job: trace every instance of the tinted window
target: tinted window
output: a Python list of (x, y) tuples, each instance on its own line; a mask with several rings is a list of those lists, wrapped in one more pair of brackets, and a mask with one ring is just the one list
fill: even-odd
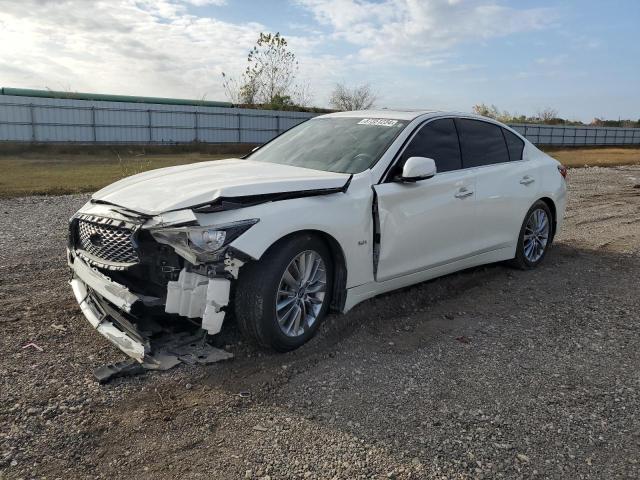
[[(398, 169), (400, 170), (408, 158), (415, 156), (431, 158), (435, 161), (438, 172), (444, 172), (459, 169), (461, 168), (461, 158), (458, 138), (453, 119), (442, 119), (430, 122), (420, 129), (408, 145), (401, 158)], [(401, 170), (394, 173), (397, 174), (401, 173)]]
[(523, 157), (524, 141), (511, 132), (505, 129), (503, 131), (507, 145), (510, 158), (511, 161), (522, 160)]
[(505, 140), (503, 136), (501, 127), (496, 125), (481, 121), (464, 119), (456, 119), (461, 145), (463, 162), (465, 168), (487, 165), (509, 161), (509, 156)]

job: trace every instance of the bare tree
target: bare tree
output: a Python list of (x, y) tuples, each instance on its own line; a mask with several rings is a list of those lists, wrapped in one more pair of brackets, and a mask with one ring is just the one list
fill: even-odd
[(358, 110), (365, 110), (371, 108), (377, 99), (376, 95), (369, 84), (364, 84), (351, 88), (342, 83), (337, 83), (331, 95), (330, 100), (331, 106), (339, 110), (349, 111)]
[(498, 108), (494, 105), (489, 106), (483, 103), (481, 103), (473, 106), (472, 108), (473, 112), (479, 115), (484, 116), (490, 118), (496, 119), (500, 116), (500, 112)]
[(241, 95), (241, 91), (242, 87), (241, 82), (237, 78), (231, 77), (226, 74), (222, 71), (222, 86), (226, 96), (233, 104), (240, 104), (245, 103)]
[(545, 108), (537, 112), (537, 118), (544, 123), (550, 123), (554, 121), (554, 120), (558, 118), (558, 111), (550, 107)]
[(238, 78), (231, 77), (223, 73), (223, 87), (227, 96), (233, 103), (254, 105), (259, 104), (264, 104), (281, 107), (292, 106), (297, 98), (310, 99), (308, 86), (299, 86), (294, 84), (298, 71), (298, 62), (294, 54), (289, 48), (286, 39), (279, 34), (261, 33), (256, 44), (249, 52), (247, 59), (248, 64), (244, 73)]
[(472, 109), (474, 113), (500, 121), (504, 123), (514, 122), (521, 121), (526, 117), (523, 116), (518, 116), (517, 114), (513, 114), (505, 110), (500, 110), (497, 106), (493, 104), (489, 106), (483, 103), (473, 105)]
[(256, 79), (259, 100), (263, 103), (272, 103), (277, 96), (283, 97), (291, 95), (291, 88), (298, 71), (298, 63), (294, 53), (289, 50), (287, 40), (279, 34), (261, 33), (256, 45), (249, 53), (248, 58), (249, 65), (245, 73), (249, 79)]
[(223, 88), (228, 99), (235, 104), (242, 104), (253, 105), (257, 103), (257, 88), (256, 81), (247, 77), (246, 73), (237, 78), (229, 76), (223, 72), (222, 75), (223, 79), (222, 84)]
[(310, 85), (308, 81), (305, 81), (295, 86), (292, 96), (292, 100), (295, 105), (302, 107), (310, 107), (313, 101), (314, 97)]

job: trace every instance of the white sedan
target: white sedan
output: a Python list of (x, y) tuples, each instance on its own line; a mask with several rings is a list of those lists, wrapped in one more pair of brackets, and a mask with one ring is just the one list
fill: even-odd
[(287, 131), (242, 159), (229, 159), (154, 170), (118, 181), (94, 194), (91, 200), (71, 219), (68, 252), (74, 293), (91, 325), (129, 355), (143, 363), (153, 358), (157, 338), (166, 338), (182, 328), (197, 328), (203, 335), (217, 335), (232, 312), (242, 333), (259, 344), (282, 352), (297, 348), (312, 337), (329, 310), (343, 312), (376, 295), (477, 265), (505, 261), (525, 270), (539, 265), (562, 223), (566, 200), (565, 168), (510, 128), (493, 120), (469, 114), (381, 110), (330, 114), (311, 119)]

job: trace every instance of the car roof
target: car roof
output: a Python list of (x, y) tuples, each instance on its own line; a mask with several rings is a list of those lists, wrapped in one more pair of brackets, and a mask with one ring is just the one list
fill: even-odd
[(315, 118), (330, 117), (374, 118), (405, 120), (413, 120), (419, 117), (427, 118), (432, 117), (448, 116), (472, 118), (488, 121), (495, 123), (500, 123), (489, 118), (474, 114), (461, 112), (417, 109), (376, 109), (374, 110), (365, 110), (337, 112), (320, 116)]

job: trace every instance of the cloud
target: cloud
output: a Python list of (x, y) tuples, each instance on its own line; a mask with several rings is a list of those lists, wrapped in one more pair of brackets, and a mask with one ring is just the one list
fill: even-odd
[(221, 71), (242, 70), (248, 50), (265, 27), (257, 23), (234, 24), (207, 17), (199, 17), (189, 13), (188, 4), (223, 3), (218, 0), (116, 0), (108, 2), (24, 0), (20, 2), (4, 4), (0, 12), (0, 85), (15, 86), (146, 95), (190, 97), (224, 98), (220, 83)]
[(535, 63), (543, 67), (560, 67), (566, 64), (570, 57), (566, 54), (558, 54), (548, 57), (542, 57), (535, 59)]
[[(79, 0), (22, 0), (18, 2), (4, 2), (0, 12), (0, 86), (6, 86), (158, 96), (225, 99), (221, 84), (221, 72), (236, 73), (245, 70), (247, 52), (254, 45), (260, 31), (280, 31), (282, 25), (265, 25), (250, 20), (236, 23), (216, 19), (216, 9), (209, 8), (205, 17), (197, 7), (220, 7), (227, 0), (112, 0), (108, 2)], [(389, 85), (398, 74), (397, 64), (435, 69), (442, 74), (470, 68), (466, 65), (456, 66), (455, 46), (545, 28), (555, 18), (553, 10), (538, 8), (511, 8), (491, 0), (288, 0), (302, 6), (310, 15), (288, 19), (290, 33), (284, 32), (300, 63), (300, 81), (309, 81), (319, 106), (325, 103), (335, 82), (357, 83), (366, 79), (374, 84)]]
[(382, 61), (387, 62), (411, 63), (420, 58), (451, 49), (461, 43), (475, 41), (482, 41), (497, 37), (502, 37), (517, 33), (537, 30), (548, 27), (557, 18), (554, 10), (547, 8), (516, 9), (498, 3), (478, 0), (385, 0), (378, 2), (359, 0), (298, 0), (299, 4), (311, 11), (318, 22), (332, 29), (334, 38), (343, 39), (357, 47), (360, 59), (370, 62)]
[(185, 3), (187, 3), (196, 6), (205, 6), (209, 5), (220, 6), (225, 5), (227, 4), (226, 0), (181, 0)]

